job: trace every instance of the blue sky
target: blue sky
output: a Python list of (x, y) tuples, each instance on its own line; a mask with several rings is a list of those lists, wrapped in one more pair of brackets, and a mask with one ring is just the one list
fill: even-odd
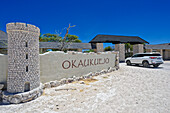
[(55, 33), (55, 31), (60, 31), (64, 28), (68, 26), (69, 22), (70, 23), (77, 26), (70, 30), (69, 34), (73, 34), (78, 36), (84, 42), (88, 42), (98, 34), (120, 35), (135, 36), (139, 36), (152, 44), (166, 43), (170, 43), (170, 0), (0, 0), (0, 30), (6, 31), (6, 23), (13, 22), (23, 22), (32, 24), (38, 26), (40, 29), (42, 34), (49, 33)]

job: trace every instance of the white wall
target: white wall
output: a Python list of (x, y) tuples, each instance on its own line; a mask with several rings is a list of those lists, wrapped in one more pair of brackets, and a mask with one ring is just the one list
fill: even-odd
[[(74, 54), (70, 53), (54, 52), (55, 51), (51, 52), (50, 52), (43, 54), (40, 55), (40, 68), (41, 82), (46, 82), (50, 81), (59, 80), (63, 78), (68, 78), (74, 76), (81, 76), (87, 74), (91, 72), (95, 72), (100, 71), (103, 69), (107, 69), (109, 67), (114, 67), (115, 65), (115, 63), (116, 53), (105, 53), (99, 54), (95, 53), (91, 54), (85, 53), (78, 53)], [(89, 64), (87, 67), (88, 62), (89, 60)], [(91, 65), (90, 63), (91, 60)]]
[(7, 59), (8, 61), (7, 55), (0, 54), (0, 83), (6, 83), (7, 72), (8, 68), (8, 63)]
[[(80, 76), (93, 72), (101, 71), (102, 69), (106, 69), (110, 67), (114, 67), (115, 66), (116, 52), (103, 52), (99, 54), (95, 53), (70, 53), (56, 52), (52, 51), (54, 52), (49, 52), (42, 54), (40, 54), (40, 72), (41, 82), (45, 83), (46, 82), (57, 80), (59, 80), (63, 78), (67, 78), (75, 76)], [(0, 54), (0, 83), (6, 83), (6, 79), (8, 70), (8, 60), (7, 55), (4, 55)], [(88, 63), (89, 60), (89, 65), (87, 65)], [(85, 62), (85, 66), (84, 64)]]

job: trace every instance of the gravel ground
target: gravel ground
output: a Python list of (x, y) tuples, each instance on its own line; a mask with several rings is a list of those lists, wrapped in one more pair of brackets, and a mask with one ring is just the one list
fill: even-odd
[(30, 102), (20, 104), (16, 105), (0, 105), (0, 113), (6, 112), (15, 113), (13, 112), (22, 113), (30, 113), (39, 112), (46, 113), (50, 112), (71, 113), (81, 113), (79, 112), (86, 113), (170, 113), (170, 61), (166, 61), (165, 63), (158, 68), (145, 68), (137, 66), (127, 66), (123, 63), (120, 64), (120, 69), (117, 71), (95, 77), (91, 80), (81, 81), (68, 84), (59, 87), (47, 89), (45, 90), (43, 95), (37, 99)]

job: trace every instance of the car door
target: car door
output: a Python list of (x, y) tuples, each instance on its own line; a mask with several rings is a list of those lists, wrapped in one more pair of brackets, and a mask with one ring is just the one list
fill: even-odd
[(138, 54), (134, 54), (136, 55), (133, 55), (131, 59), (131, 63), (136, 63), (137, 62), (136, 58), (137, 60)]

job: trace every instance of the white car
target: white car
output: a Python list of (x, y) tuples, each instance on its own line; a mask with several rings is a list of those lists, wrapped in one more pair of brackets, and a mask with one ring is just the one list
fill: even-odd
[(125, 62), (126, 62), (127, 65), (133, 65), (131, 64), (141, 65), (141, 64), (145, 67), (150, 67), (150, 65), (153, 65), (154, 67), (158, 67), (159, 65), (164, 63), (164, 62), (161, 55), (158, 53), (138, 53), (136, 54), (131, 57), (126, 58)]

